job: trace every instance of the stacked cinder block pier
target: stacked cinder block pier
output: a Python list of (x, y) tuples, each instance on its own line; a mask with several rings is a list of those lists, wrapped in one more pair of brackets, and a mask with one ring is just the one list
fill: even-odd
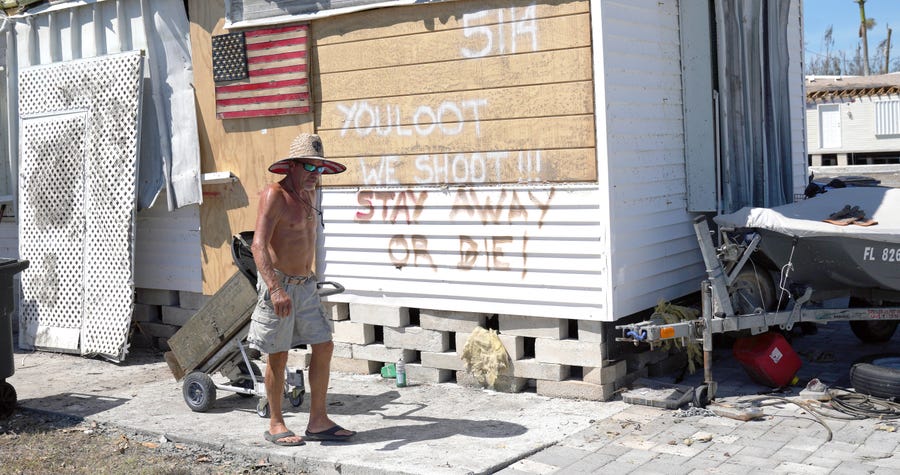
[[(638, 377), (648, 374), (647, 364), (667, 357), (667, 352), (653, 352), (661, 355), (639, 361), (629, 353), (621, 359), (611, 359), (610, 350), (614, 343), (610, 324), (591, 321), (406, 308), (361, 304), (329, 303), (325, 307), (334, 324), (335, 353), (331, 368), (338, 371), (368, 374), (378, 372), (383, 365), (403, 358), (410, 381), (433, 383), (453, 381), (460, 385), (480, 386), (479, 382), (467, 373), (461, 354), (468, 339), (476, 327), (495, 329), (510, 357), (511, 365), (499, 375), (492, 389), (504, 392), (520, 392), (532, 388), (539, 394), (546, 396), (598, 400), (608, 400)], [(632, 374), (627, 371), (630, 359), (635, 361), (632, 366), (641, 368)]]
[[(512, 364), (500, 374), (492, 388), (498, 392), (534, 391), (545, 396), (595, 400), (609, 400), (639, 377), (659, 376), (683, 366), (683, 360), (665, 350), (646, 351), (647, 347), (635, 348), (615, 342), (614, 324), (595, 321), (421, 309), (363, 304), (325, 303), (326, 312), (333, 325), (335, 346), (332, 367), (334, 371), (362, 374), (378, 373), (386, 363), (394, 363), (403, 357), (410, 382), (427, 383), (455, 382), (461, 385), (479, 387), (480, 383), (465, 371), (462, 350), (476, 327), (495, 329), (509, 356)], [(178, 331), (209, 298), (197, 293), (138, 289), (136, 300), (131, 344), (136, 347), (155, 347), (163, 351), (169, 351), (168, 339)], [(303, 366), (309, 363), (308, 350), (294, 350), (290, 355), (289, 366)]]

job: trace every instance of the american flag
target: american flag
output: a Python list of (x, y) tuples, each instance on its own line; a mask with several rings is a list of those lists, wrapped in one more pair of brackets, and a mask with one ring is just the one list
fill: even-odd
[(215, 83), (216, 113), (218, 118), (225, 119), (258, 117), (308, 113), (310, 109), (307, 69), (307, 40), (308, 24), (302, 24), (214, 36), (212, 40), (213, 74)]

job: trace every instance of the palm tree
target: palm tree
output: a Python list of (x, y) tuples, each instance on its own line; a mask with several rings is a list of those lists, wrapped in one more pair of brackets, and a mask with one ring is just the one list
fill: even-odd
[(867, 19), (865, 13), (865, 4), (866, 0), (852, 0), (859, 5), (860, 15), (860, 22), (859, 35), (862, 40), (863, 58), (863, 75), (870, 75), (869, 64), (868, 46), (867, 39), (867, 31), (875, 27), (875, 20), (870, 18)]

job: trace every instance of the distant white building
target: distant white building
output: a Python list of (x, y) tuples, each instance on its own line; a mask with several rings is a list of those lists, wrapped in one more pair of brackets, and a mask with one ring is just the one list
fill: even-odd
[[(814, 167), (872, 165), (894, 165), (886, 168), (897, 169), (896, 164), (900, 164), (900, 72), (882, 75), (868, 76), (809, 76), (806, 80), (806, 111), (809, 164)], [(868, 166), (863, 172), (869, 173), (875, 170)]]

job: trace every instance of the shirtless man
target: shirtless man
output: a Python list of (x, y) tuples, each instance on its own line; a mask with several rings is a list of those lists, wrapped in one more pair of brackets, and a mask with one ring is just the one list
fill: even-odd
[(292, 143), (289, 156), (272, 164), (268, 171), (285, 176), (281, 181), (267, 185), (261, 194), (252, 251), (258, 271), (258, 303), (253, 313), (248, 338), (251, 346), (268, 355), (265, 376), (265, 385), (270, 411), (269, 430), (264, 433), (265, 439), (277, 445), (294, 446), (303, 444), (305, 440), (288, 429), (283, 418), (282, 407), (288, 350), (301, 344), (311, 345), (312, 355), (308, 373), (311, 395), (306, 440), (346, 440), (356, 432), (344, 429), (331, 420), (326, 411), (326, 399), (333, 345), (331, 331), (317, 292), (317, 278), (313, 271), (321, 214), (317, 201), (316, 187), (321, 174), (341, 173), (347, 169), (344, 165), (325, 159), (321, 140), (317, 135), (301, 134)]

